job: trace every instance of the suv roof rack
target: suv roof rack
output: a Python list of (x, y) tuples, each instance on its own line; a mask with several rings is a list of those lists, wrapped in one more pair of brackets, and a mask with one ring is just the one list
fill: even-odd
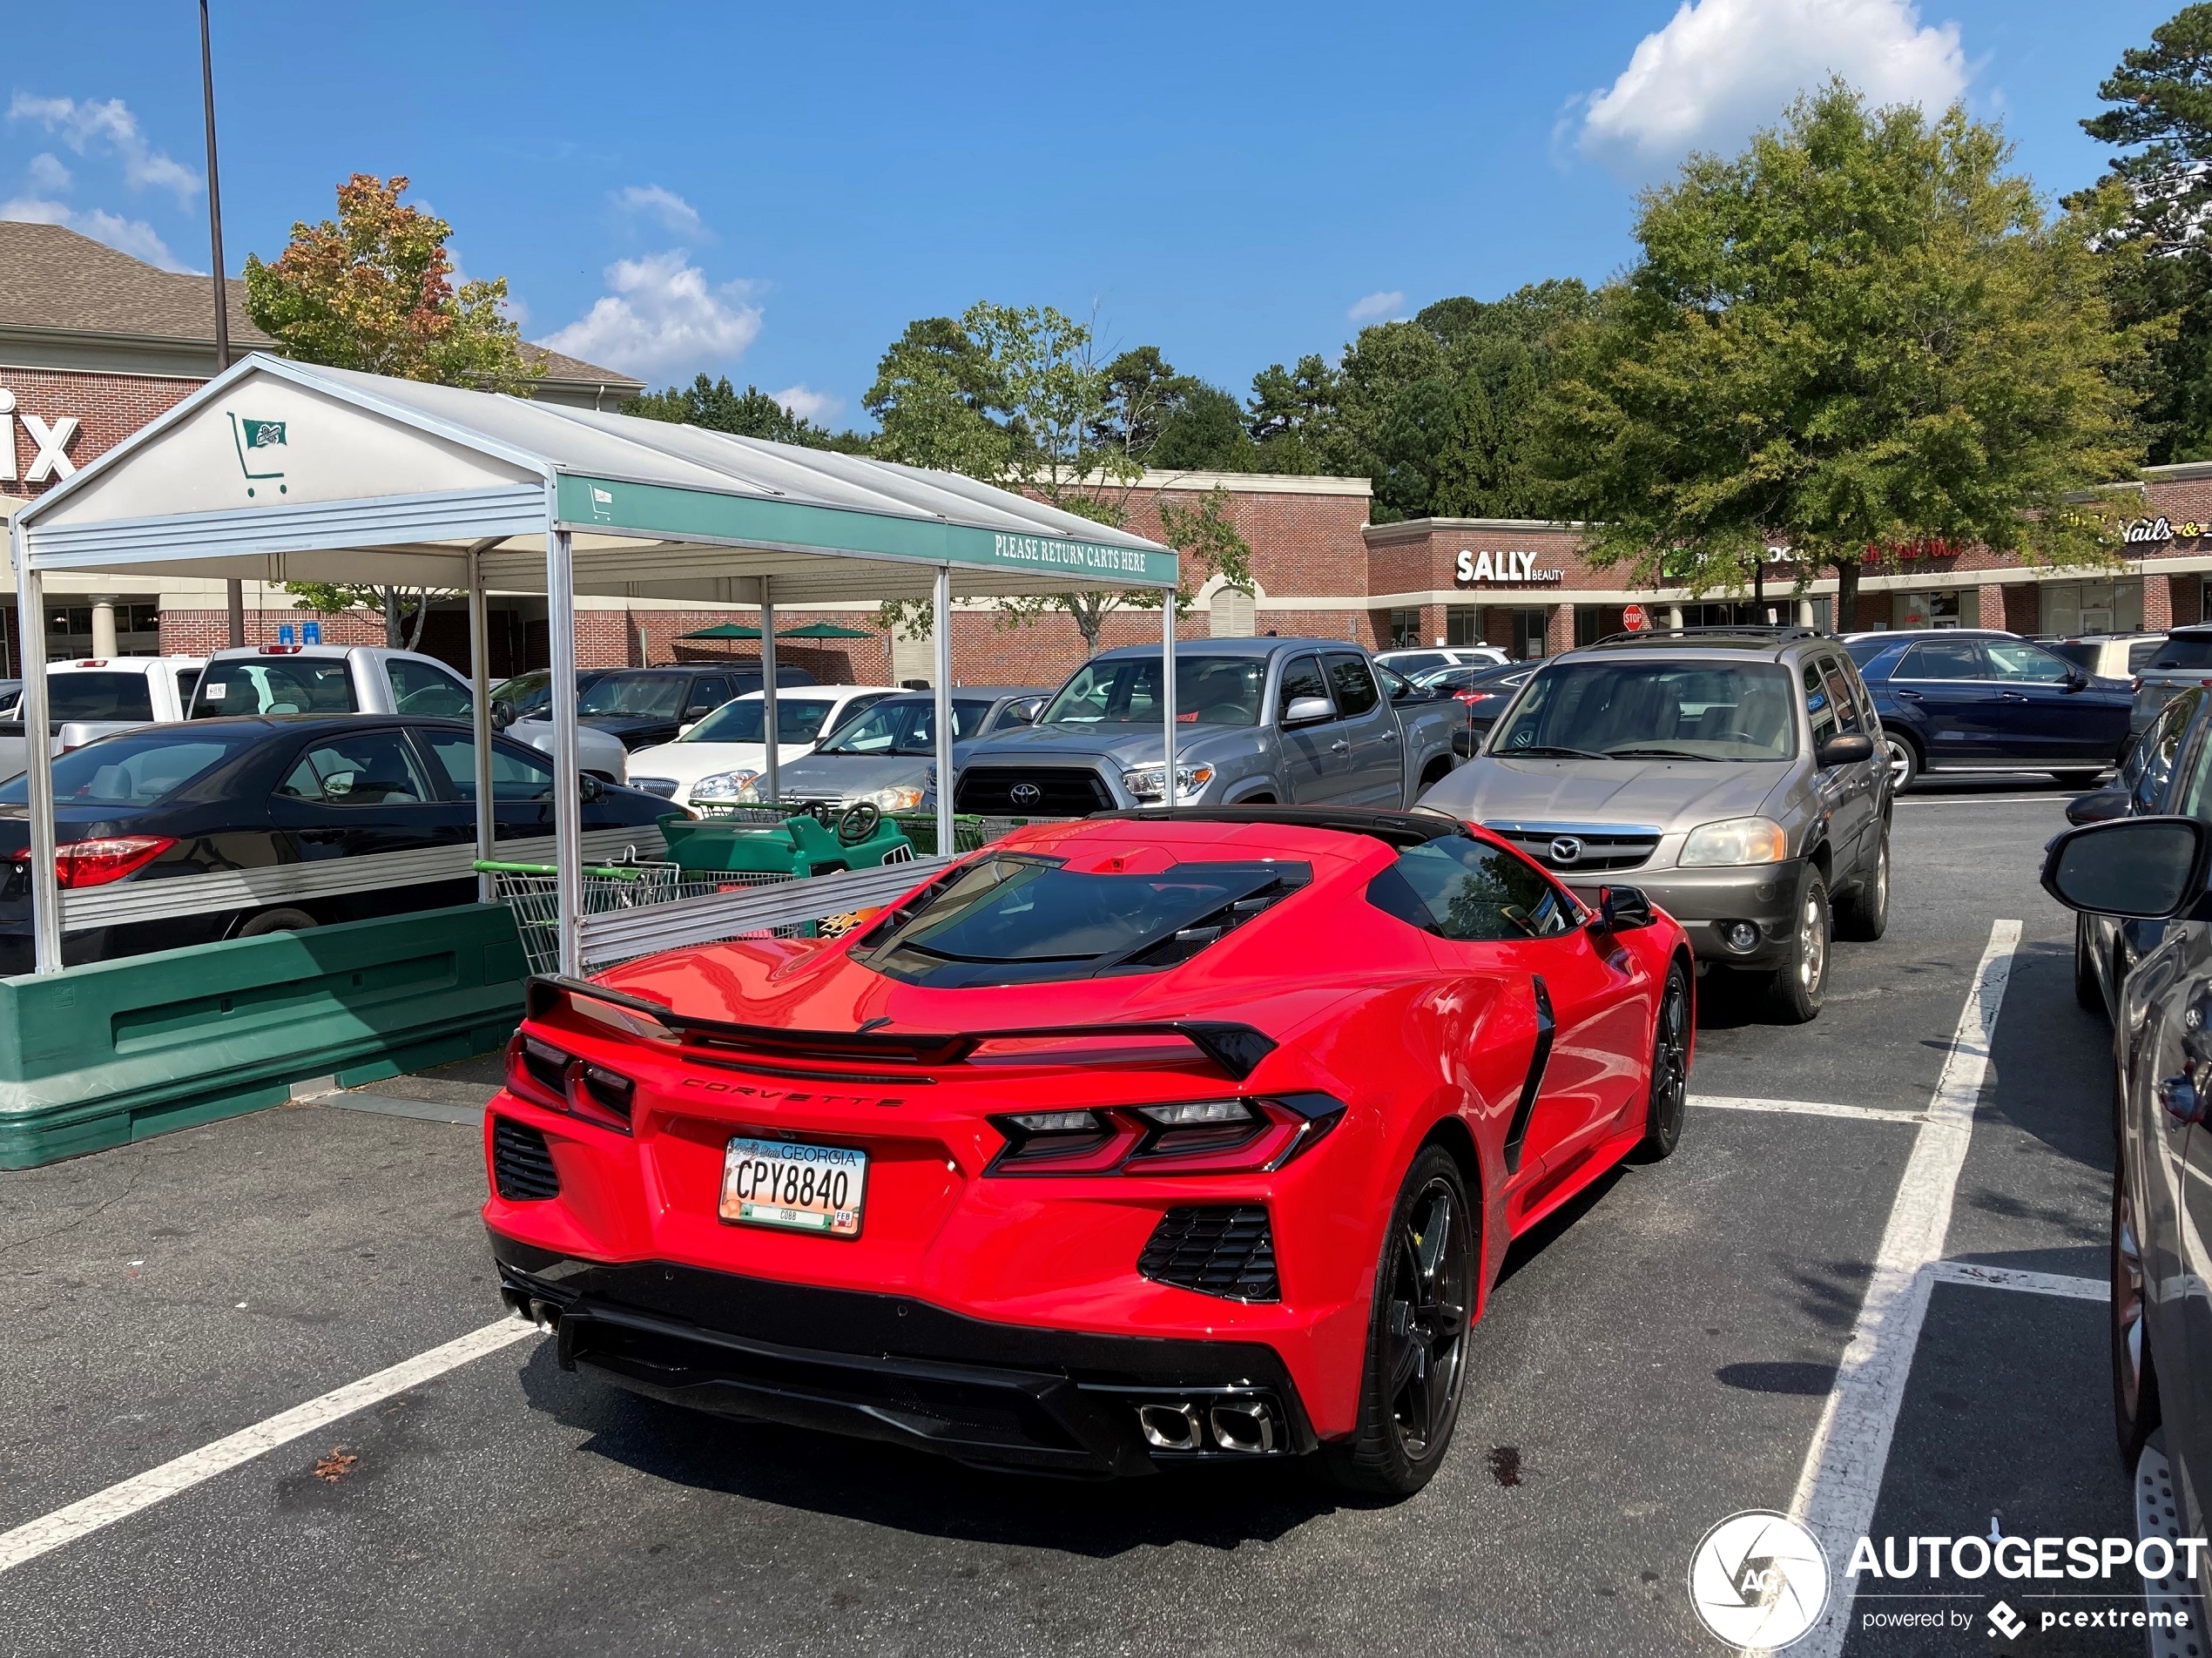
[(1659, 640), (1716, 641), (1734, 637), (1766, 646), (1823, 637), (1818, 630), (1803, 625), (1749, 624), (1707, 625), (1654, 629), (1614, 633), (1593, 642), (1595, 646), (1641, 644)]

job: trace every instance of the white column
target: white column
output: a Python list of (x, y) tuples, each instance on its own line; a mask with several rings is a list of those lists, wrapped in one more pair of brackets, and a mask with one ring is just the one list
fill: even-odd
[(772, 803), (779, 799), (779, 771), (777, 682), (776, 625), (771, 576), (759, 576), (764, 732), (765, 758), (761, 788), (757, 792), (760, 799)]
[(555, 738), (554, 772), (556, 884), (560, 974), (572, 977), (581, 977), (580, 922), (583, 913), (580, 775), (578, 758), (572, 548), (569, 532), (551, 528), (549, 516), (547, 570), (552, 719)]
[(1796, 603), (1796, 624), (1801, 627), (1811, 628), (1815, 622), (1813, 603), (1810, 597), (1801, 597)]
[(1176, 651), (1176, 605), (1177, 589), (1163, 589), (1163, 664), (1159, 684), (1163, 711), (1163, 763), (1162, 805), (1171, 811), (1177, 803), (1177, 697)]
[(29, 566), (25, 533), (19, 525), (13, 530), (13, 553), (17, 578), (24, 690), (21, 706), (26, 751), (27, 811), (30, 828), (30, 892), (33, 917), (34, 970), (40, 974), (57, 973), (62, 968), (60, 895), (55, 865), (55, 834), (44, 631), (45, 619), (42, 576)]
[[(471, 547), (469, 556), (469, 614), (474, 737), (476, 858), (481, 861), (496, 858), (496, 805), (492, 768), (492, 725), (488, 662), (488, 605), (482, 576), (482, 549)], [(490, 874), (479, 875), (479, 901), (494, 902), (494, 881)]]
[(951, 856), (954, 850), (954, 793), (953, 725), (951, 699), (952, 662), (949, 566), (940, 566), (934, 578), (932, 603), (935, 671), (934, 677), (937, 788), (937, 839), (939, 856)]
[(115, 602), (112, 596), (99, 596), (93, 598), (91, 603), (91, 654), (94, 658), (111, 659), (119, 656)]
[(1679, 629), (1683, 625), (1682, 607), (1677, 604), (1666, 606), (1665, 616), (1666, 619), (1665, 625), (1670, 629)]

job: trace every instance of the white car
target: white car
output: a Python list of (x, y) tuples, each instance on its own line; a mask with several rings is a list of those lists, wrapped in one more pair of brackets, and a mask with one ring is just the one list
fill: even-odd
[[(629, 756), (630, 785), (686, 805), (735, 804), (766, 767), (763, 694), (758, 691), (736, 698), (685, 730), (674, 742), (639, 751)], [(898, 691), (894, 687), (835, 685), (780, 688), (778, 698), (779, 765), (789, 765), (811, 752), (818, 742), (848, 719)]]
[(1440, 669), (1458, 666), (1493, 666), (1507, 664), (1511, 659), (1504, 650), (1490, 645), (1426, 648), (1403, 648), (1378, 653), (1372, 659), (1408, 678)]

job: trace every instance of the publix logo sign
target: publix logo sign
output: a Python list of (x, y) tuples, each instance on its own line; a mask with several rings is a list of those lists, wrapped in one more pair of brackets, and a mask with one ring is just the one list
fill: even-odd
[(271, 452), (287, 448), (287, 421), (246, 418), (226, 411), (239, 462), (247, 484), (246, 495), (256, 498), (258, 489), (274, 482), (280, 495), (289, 492), (282, 457)]

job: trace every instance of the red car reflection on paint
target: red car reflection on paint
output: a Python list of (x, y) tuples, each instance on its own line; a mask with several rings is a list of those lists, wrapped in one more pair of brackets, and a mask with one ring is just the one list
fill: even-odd
[(581, 982), (539, 979), (485, 1129), (493, 1193), (484, 1210), (509, 1304), (556, 1327), (560, 1363), (622, 1388), (711, 1412), (880, 1439), (983, 1464), (1082, 1475), (1147, 1473), (1164, 1464), (1317, 1454), (1344, 1486), (1400, 1495), (1421, 1487), (1445, 1454), (1458, 1412), (1471, 1332), (1508, 1243), (1631, 1152), (1666, 1156), (1681, 1134), (1692, 1040), (1692, 960), (1681, 928), (1623, 886), (1588, 911), (1538, 866), (1484, 832), (1432, 813), (1268, 806), (1109, 815), (1025, 829), (954, 866), (841, 940), (744, 940), (672, 952)]

